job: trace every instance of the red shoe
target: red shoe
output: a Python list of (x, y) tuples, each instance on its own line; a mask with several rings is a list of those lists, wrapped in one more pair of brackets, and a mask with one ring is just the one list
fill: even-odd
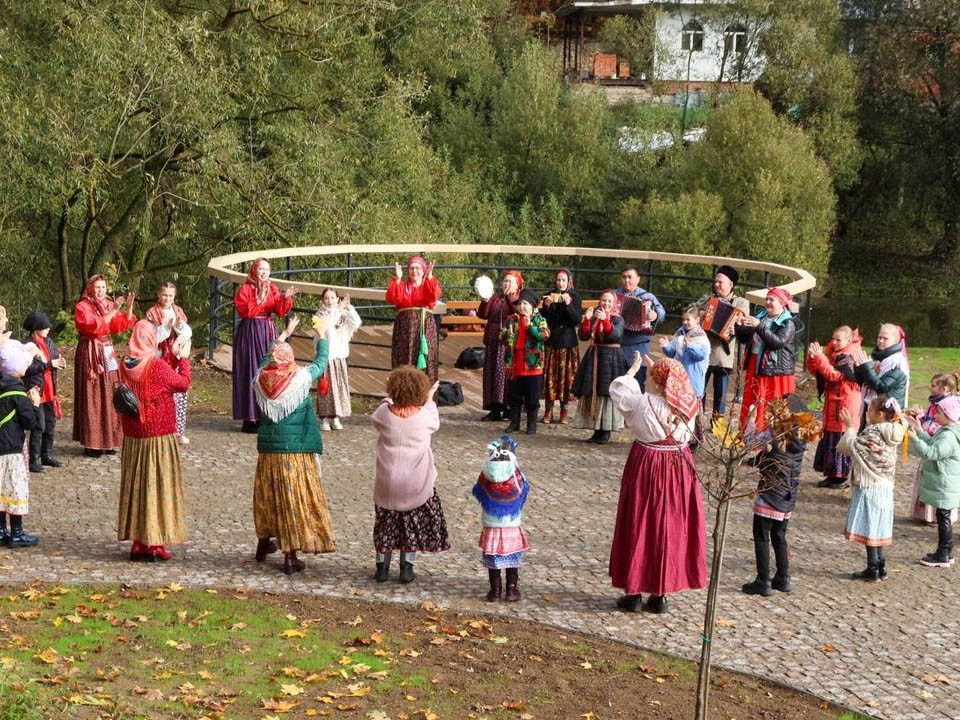
[(545, 411), (542, 421), (545, 424), (551, 424), (553, 421), (553, 408), (551, 407)]
[(568, 414), (568, 410), (562, 407), (560, 411), (560, 415), (559, 424), (569, 424)]
[(173, 556), (168, 552), (166, 551), (162, 545), (155, 545), (153, 546), (149, 546), (148, 551), (152, 554), (158, 559), (164, 561), (168, 560)]

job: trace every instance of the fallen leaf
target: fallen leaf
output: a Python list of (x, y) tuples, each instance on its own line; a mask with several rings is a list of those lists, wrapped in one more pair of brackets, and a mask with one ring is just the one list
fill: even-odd
[(294, 629), (287, 629), (280, 633), (281, 637), (288, 638), (306, 638), (306, 632), (302, 630)]
[(592, 664), (588, 661), (584, 661), (584, 662), (579, 664), (579, 666), (585, 669), (591, 669), (593, 668)]
[(837, 650), (836, 646), (830, 644), (826, 644), (821, 646), (820, 650), (825, 653), (835, 652)]
[(269, 711), (281, 713), (287, 713), (299, 706), (299, 702), (291, 701), (284, 701), (276, 699), (261, 699), (262, 708)]
[(356, 616), (353, 620), (345, 621), (342, 623), (351, 626), (356, 626), (360, 625), (363, 621), (361, 616)]
[(303, 688), (297, 685), (293, 684), (281, 684), (281, 692), (286, 695), (295, 696), (302, 694), (305, 692)]
[(503, 636), (491, 637), (490, 640), (495, 644), (504, 644), (508, 642), (508, 638)]
[(524, 702), (522, 701), (508, 702), (510, 701), (502, 701), (501, 706), (507, 709), (514, 710), (522, 710), (524, 707)]

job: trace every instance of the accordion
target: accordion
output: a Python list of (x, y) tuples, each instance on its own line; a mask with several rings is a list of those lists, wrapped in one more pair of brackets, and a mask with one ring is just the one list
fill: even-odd
[(707, 302), (701, 320), (701, 327), (709, 333), (728, 343), (734, 334), (734, 327), (738, 319), (745, 316), (744, 312), (730, 303), (711, 296)]
[(640, 299), (630, 296), (617, 296), (620, 300), (619, 314), (623, 317), (625, 330), (636, 333), (653, 334), (653, 323), (648, 319), (653, 303), (649, 298)]

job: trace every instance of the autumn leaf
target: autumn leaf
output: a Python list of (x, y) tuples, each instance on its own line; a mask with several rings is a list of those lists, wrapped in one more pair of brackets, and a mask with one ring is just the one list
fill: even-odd
[(524, 707), (524, 703), (522, 700), (520, 701), (511, 702), (507, 701), (502, 701), (500, 705), (504, 708), (512, 710), (522, 710)]
[(270, 698), (272, 699), (261, 699), (261, 705), (264, 710), (280, 713), (287, 713), (299, 706), (300, 703), (295, 701), (286, 701)]
[(306, 638), (306, 632), (302, 630), (296, 629), (286, 629), (280, 633), (280, 636), (286, 638)]
[(491, 637), (490, 641), (495, 644), (504, 644), (508, 642), (508, 638), (503, 636)]
[(49, 647), (40, 653), (34, 655), (34, 658), (37, 659), (46, 664), (52, 664), (56, 663), (59, 657), (58, 653), (52, 648)]
[(347, 621), (343, 621), (343, 624), (351, 626), (356, 626), (360, 625), (363, 621), (361, 616), (357, 616), (352, 620)]
[(303, 688), (295, 684), (281, 684), (281, 692), (286, 695), (295, 696), (302, 694), (305, 692)]
[(836, 646), (830, 644), (826, 644), (821, 646), (820, 650), (825, 653), (835, 652), (837, 650)]
[(581, 663), (580, 662), (579, 666), (585, 669), (591, 669), (593, 668), (592, 664), (588, 661), (585, 661)]
[(412, 650), (404, 648), (399, 651), (400, 656), (407, 656), (415, 658), (421, 656), (419, 655), (423, 654), (418, 651)]
[(389, 716), (383, 711), (379, 710), (375, 710), (368, 712), (366, 716), (367, 720), (390, 720)]

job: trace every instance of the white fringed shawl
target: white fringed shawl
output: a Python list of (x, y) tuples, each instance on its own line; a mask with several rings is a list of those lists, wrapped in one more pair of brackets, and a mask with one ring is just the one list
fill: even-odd
[(278, 397), (271, 399), (265, 395), (259, 382), (259, 371), (254, 378), (254, 390), (257, 402), (262, 412), (274, 423), (278, 423), (297, 409), (309, 393), (312, 382), (311, 372), (306, 368), (300, 368)]

